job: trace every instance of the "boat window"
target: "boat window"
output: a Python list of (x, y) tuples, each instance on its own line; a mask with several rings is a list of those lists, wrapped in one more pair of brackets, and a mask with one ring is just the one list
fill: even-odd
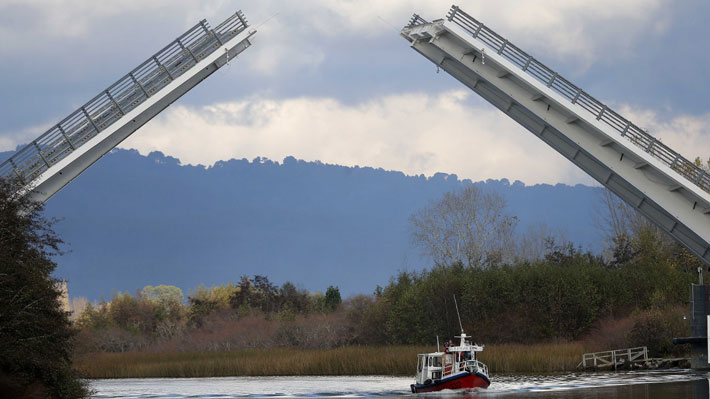
[(430, 357), (428, 357), (428, 366), (430, 366), (431, 368), (432, 364), (432, 358)]
[(441, 363), (442, 358), (439, 356), (435, 357), (434, 358), (434, 367), (441, 367), (442, 365), (442, 361)]
[(418, 371), (422, 372), (423, 364), (424, 363), (425, 359), (423, 356), (420, 356), (418, 362)]

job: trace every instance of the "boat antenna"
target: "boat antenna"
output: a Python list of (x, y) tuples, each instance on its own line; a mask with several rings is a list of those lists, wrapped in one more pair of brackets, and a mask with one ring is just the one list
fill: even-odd
[(458, 319), (462, 333), (464, 332), (462, 325), (458, 308), (456, 298), (454, 293), (453, 297), (455, 304), (455, 306), (457, 314)]
[(437, 352), (440, 352), (439, 341), (439, 337), (437, 334)]

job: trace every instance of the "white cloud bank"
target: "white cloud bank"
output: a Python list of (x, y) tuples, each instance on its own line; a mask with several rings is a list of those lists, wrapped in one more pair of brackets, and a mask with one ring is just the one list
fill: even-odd
[[(454, 90), (433, 95), (422, 93), (404, 93), (350, 105), (331, 98), (307, 98), (273, 99), (258, 97), (200, 107), (173, 105), (126, 140), (118, 147), (136, 149), (143, 154), (158, 151), (179, 158), (183, 164), (211, 165), (220, 160), (263, 157), (278, 161), (290, 156), (309, 161), (318, 161), (349, 166), (360, 165), (400, 171), (410, 175), (424, 174), (430, 176), (438, 172), (457, 174), (461, 178), (477, 180), (506, 178), (532, 184), (541, 183), (594, 184), (593, 180), (571, 163), (501, 112), (480, 101), (470, 101), (478, 97), (466, 90)], [(619, 107), (620, 113), (689, 159), (710, 157), (710, 113), (698, 115), (682, 115), (666, 118), (654, 111), (626, 105)], [(36, 137), (47, 128), (47, 123), (0, 137), (0, 151), (7, 151)]]
[(416, 174), (432, 175), (437, 172), (454, 173), (460, 177), (475, 180), (498, 178), (518, 179), (527, 183), (591, 183), (590, 179), (565, 159), (496, 109), (471, 104), (467, 91), (450, 91), (433, 96), (420, 93), (399, 94), (350, 106), (328, 98), (300, 98), (277, 100), (259, 98), (198, 108), (179, 106), (171, 108), (123, 143), (120, 147), (137, 149), (143, 154), (157, 150), (178, 158), (184, 163), (209, 165), (219, 160), (234, 158), (252, 159), (260, 156), (279, 161), (290, 155), (300, 159), (353, 166), (370, 166)]
[[(481, 102), (469, 101), (473, 94), (463, 89), (432, 95), (417, 93), (398, 94), (349, 106), (331, 98), (296, 98), (281, 100), (257, 98), (197, 108), (173, 106), (123, 143), (121, 148), (134, 148), (145, 154), (157, 150), (178, 158), (185, 164), (211, 165), (217, 161), (238, 158), (252, 159), (261, 156), (278, 161), (288, 156), (306, 160), (353, 166), (369, 166), (401, 171), (411, 175), (423, 174), (430, 176), (438, 172), (453, 173), (462, 178), (477, 180), (506, 178), (532, 184), (541, 183), (594, 184), (593, 180), (567, 160), (501, 112)], [(621, 113), (691, 160), (698, 156), (707, 159), (710, 155), (710, 113), (699, 115), (680, 115), (666, 120), (654, 111), (622, 106)]]

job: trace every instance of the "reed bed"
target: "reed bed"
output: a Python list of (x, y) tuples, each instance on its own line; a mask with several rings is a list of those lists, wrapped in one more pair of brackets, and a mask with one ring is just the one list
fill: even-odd
[[(414, 346), (388, 346), (384, 347), (346, 347), (328, 350), (281, 349), (243, 350), (216, 352), (128, 353), (104, 353), (85, 355), (77, 359), (76, 367), (85, 378), (191, 378), (204, 377), (243, 376), (344, 375), (414, 375), (416, 366), (416, 354), (435, 351), (434, 347)], [(487, 345), (479, 359), (489, 366), (491, 374), (530, 373), (548, 373), (574, 370), (584, 352), (582, 344), (566, 343), (562, 344), (523, 345)]]
[(549, 373), (571, 371), (575, 370), (586, 350), (582, 343), (559, 343), (553, 344), (518, 345), (514, 344), (487, 345), (478, 359), (488, 365), (489, 371), (494, 374), (541, 373)]
[(386, 347), (346, 347), (328, 350), (277, 349), (255, 350), (240, 350), (224, 352), (125, 353), (105, 353), (85, 355), (77, 359), (76, 368), (87, 378), (139, 378), (186, 377), (255, 376), (322, 375), (412, 375), (416, 366), (416, 354), (432, 351), (431, 347), (397, 346)]

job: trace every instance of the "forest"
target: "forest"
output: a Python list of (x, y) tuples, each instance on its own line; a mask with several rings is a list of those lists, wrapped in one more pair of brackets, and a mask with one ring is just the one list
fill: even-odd
[[(689, 348), (671, 344), (672, 337), (689, 335), (688, 305), (690, 285), (697, 282), (700, 261), (607, 191), (600, 201), (605, 209), (598, 221), (610, 244), (604, 253), (594, 254), (543, 228), (518, 234), (516, 230), (517, 217), (510, 214), (500, 193), (471, 186), (449, 193), (409, 217), (411, 240), (433, 259), (433, 266), (420, 271), (400, 271), (384, 286), (372, 287), (372, 293), (342, 299), (338, 287), (330, 285), (322, 292), (310, 292), (289, 281), (277, 287), (266, 275), (242, 276), (236, 282), (210, 287), (200, 286), (186, 294), (174, 286), (149, 286), (133, 293), (120, 293), (110, 300), (88, 305), (75, 315), (79, 336), (78, 353), (209, 351), (270, 348), (332, 349), (347, 346), (432, 345), (438, 339), (449, 340), (463, 329), (481, 344), (539, 344), (581, 342), (589, 352), (647, 345), (652, 356), (683, 355)], [(461, 327), (456, 312), (455, 298), (460, 311)]]
[(310, 293), (288, 282), (278, 287), (265, 276), (242, 277), (237, 284), (229, 283), (212, 287), (199, 287), (189, 294), (185, 303), (180, 288), (169, 286), (146, 287), (135, 294), (121, 293), (111, 300), (88, 306), (77, 316), (76, 325), (80, 330), (79, 349), (81, 353), (104, 352), (134, 352), (215, 351), (240, 349), (281, 348), (327, 349), (355, 345), (432, 345), (438, 339), (450, 339), (460, 331), (453, 300), (457, 298), (464, 330), (479, 342), (489, 344), (530, 344), (583, 341), (589, 349), (604, 350), (634, 346), (648, 346), (654, 356), (682, 354), (688, 348), (672, 346), (671, 338), (688, 334), (687, 305), (690, 284), (697, 280), (695, 261), (683, 248), (659, 242), (653, 233), (619, 244), (618, 253), (626, 253), (626, 258), (606, 261), (600, 256), (584, 252), (569, 244), (557, 246), (552, 241), (543, 259), (473, 268), (459, 263), (437, 266), (421, 272), (400, 272), (384, 287), (376, 287), (371, 295), (360, 295), (342, 300), (337, 287), (330, 286), (323, 292)]

